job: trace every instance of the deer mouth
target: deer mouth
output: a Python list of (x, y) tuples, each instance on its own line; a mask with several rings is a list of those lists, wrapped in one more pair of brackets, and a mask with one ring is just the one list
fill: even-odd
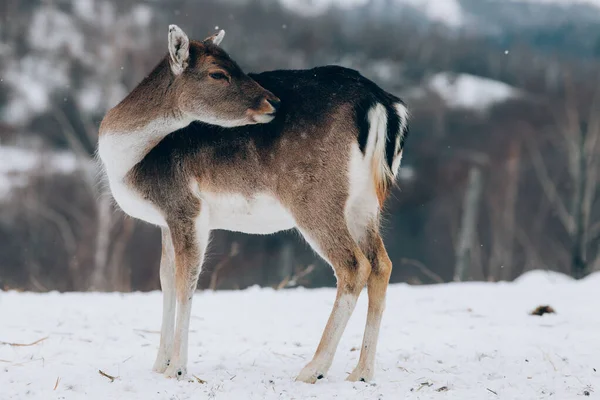
[(275, 117), (275, 112), (271, 113), (265, 114), (254, 114), (251, 116), (251, 120), (258, 124), (271, 122)]
[(275, 117), (280, 105), (280, 100), (273, 96), (269, 98), (264, 98), (260, 103), (259, 107), (249, 109), (248, 112), (250, 119), (257, 123), (267, 123), (273, 120)]

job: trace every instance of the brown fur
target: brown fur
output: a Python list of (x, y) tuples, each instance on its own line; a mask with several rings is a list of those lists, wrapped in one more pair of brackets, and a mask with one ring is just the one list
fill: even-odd
[[(208, 106), (199, 102), (198, 93), (203, 93), (207, 98), (216, 99), (209, 104), (223, 117), (235, 119), (247, 115), (270, 113), (273, 109), (266, 100), (278, 101), (277, 97), (260, 86), (241, 71), (235, 62), (216, 46), (204, 42), (190, 41), (190, 60), (187, 71), (176, 79), (171, 72), (169, 55), (165, 55), (163, 59), (147, 77), (122, 101), (107, 113), (100, 125), (99, 135), (127, 133), (141, 130), (151, 122), (163, 118), (183, 118), (186, 114), (194, 111), (197, 107)], [(223, 72), (232, 79), (230, 84), (215, 82), (207, 77), (212, 72)], [(149, 149), (155, 146), (155, 142)]]

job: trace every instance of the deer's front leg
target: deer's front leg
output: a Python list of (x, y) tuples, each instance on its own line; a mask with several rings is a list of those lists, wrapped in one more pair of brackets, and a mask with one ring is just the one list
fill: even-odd
[(181, 379), (187, 374), (188, 338), (192, 301), (209, 237), (209, 233), (207, 217), (209, 213), (201, 211), (196, 219), (175, 221), (169, 224), (175, 252), (175, 284), (177, 303), (176, 325), (172, 353), (169, 365), (165, 372), (166, 377)]
[(168, 228), (163, 227), (161, 232), (162, 234), (162, 253), (160, 267), (160, 281), (163, 294), (163, 308), (160, 343), (156, 360), (154, 364), (153, 370), (162, 374), (169, 365), (173, 350), (174, 330), (176, 298), (175, 295), (175, 255), (170, 232)]

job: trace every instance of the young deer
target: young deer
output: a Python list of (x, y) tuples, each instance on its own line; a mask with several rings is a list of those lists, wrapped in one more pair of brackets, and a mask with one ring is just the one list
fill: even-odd
[(376, 348), (387, 288), (392, 266), (378, 231), (381, 209), (400, 164), (407, 125), (407, 109), (399, 98), (387, 93), (355, 71), (335, 66), (303, 70), (266, 72), (247, 76), (219, 45), (224, 35), (223, 31), (200, 42), (190, 40), (178, 26), (170, 25), (168, 37), (168, 54), (148, 76), (119, 104), (108, 112), (100, 127), (99, 152), (113, 196), (121, 208), (131, 216), (159, 226), (162, 230), (161, 286), (164, 294), (160, 346), (153, 370), (181, 379), (186, 373), (189, 322), (192, 301), (211, 229), (267, 234), (296, 227), (315, 251), (333, 267), (337, 280), (337, 294), (333, 309), (314, 357), (298, 375), (297, 380), (313, 383), (327, 374), (340, 339), (363, 287), (368, 286), (368, 315), (359, 362), (347, 380), (369, 380), (373, 377)]

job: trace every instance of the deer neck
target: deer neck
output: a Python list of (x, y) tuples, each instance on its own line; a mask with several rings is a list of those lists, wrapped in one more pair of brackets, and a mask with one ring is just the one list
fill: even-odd
[(100, 128), (98, 148), (98, 154), (103, 164), (109, 180), (122, 180), (132, 168), (144, 158), (149, 151), (153, 148), (165, 137), (171, 133), (188, 125), (194, 120), (180, 112), (176, 106), (175, 94), (171, 87), (172, 80), (167, 60), (163, 60), (122, 102), (108, 112), (101, 124)]

